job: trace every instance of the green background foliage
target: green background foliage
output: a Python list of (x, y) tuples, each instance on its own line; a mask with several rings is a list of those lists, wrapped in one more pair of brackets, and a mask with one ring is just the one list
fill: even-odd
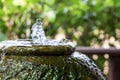
[[(120, 38), (118, 33), (120, 29), (120, 22), (119, 24), (120, 18), (120, 9), (119, 11), (120, 4), (119, 6), (120, 2), (117, 0), (103, 0), (105, 1), (99, 0), (71, 0), (67, 1), (63, 0), (37, 0), (1, 0), (0, 3), (0, 34), (0, 40), (8, 39), (25, 38), (29, 38), (30, 36), (30, 28), (37, 18), (42, 19), (43, 23), (43, 27), (46, 32), (46, 35), (52, 38), (54, 38), (57, 34), (61, 34), (61, 33), (65, 35), (65, 37), (73, 41), (76, 41), (78, 46), (91, 46), (97, 44), (101, 46), (103, 45), (104, 41), (104, 40), (109, 39), (112, 37), (113, 38), (116, 40), (119, 40)], [(3, 38), (1, 38), (1, 37), (5, 37)], [(113, 46), (115, 45), (113, 44), (112, 44)]]
[(51, 38), (55, 38), (59, 35), (64, 36), (68, 39), (77, 43), (77, 46), (88, 46), (103, 47), (107, 47), (107, 48), (112, 46), (115, 47), (120, 47), (119, 43), (120, 39), (120, 1), (118, 0), (0, 0), (0, 41), (8, 39), (13, 39), (30, 38), (30, 34), (31, 32), (30, 28), (37, 18), (42, 19), (43, 25), (43, 27), (46, 33), (47, 37)]

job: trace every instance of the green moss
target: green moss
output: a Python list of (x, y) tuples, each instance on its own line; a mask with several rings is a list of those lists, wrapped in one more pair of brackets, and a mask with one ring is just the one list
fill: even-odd
[[(89, 68), (84, 65), (83, 64), (80, 59), (67, 56), (43, 56), (39, 57), (35, 56), (34, 57), (32, 56), (26, 57), (28, 56), (5, 56), (7, 57), (4, 61), (0, 63), (0, 77), (1, 75), (0, 79), (2, 80), (6, 79), (13, 80), (13, 79), (18, 80), (16, 79), (23, 80), (98, 80), (96, 74), (95, 76), (91, 70), (89, 70)], [(12, 57), (12, 61), (11, 59)]]

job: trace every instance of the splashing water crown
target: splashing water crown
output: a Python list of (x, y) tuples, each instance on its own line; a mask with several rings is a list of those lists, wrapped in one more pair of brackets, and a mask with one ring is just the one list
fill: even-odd
[(36, 44), (45, 45), (43, 44), (47, 43), (47, 39), (45, 35), (45, 33), (42, 27), (42, 22), (38, 19), (37, 19), (35, 24), (33, 24), (32, 29), (32, 34), (31, 35), (32, 39), (32, 43)]
[(45, 33), (42, 27), (42, 23), (41, 20), (37, 19), (35, 23), (34, 25), (33, 23), (32, 30), (32, 34), (31, 35), (32, 39), (32, 43), (38, 45), (53, 45), (51, 46), (58, 45), (69, 45), (73, 47), (75, 47), (75, 46), (72, 42), (67, 39), (63, 39), (59, 41), (55, 40), (47, 39), (47, 36), (46, 38)]

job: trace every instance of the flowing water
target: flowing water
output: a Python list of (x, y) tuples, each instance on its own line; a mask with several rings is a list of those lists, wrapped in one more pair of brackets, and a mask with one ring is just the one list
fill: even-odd
[(85, 65), (96, 74), (99, 78), (97, 79), (100, 79), (105, 80), (105, 79), (100, 70), (94, 62), (89, 58), (85, 55), (77, 52), (76, 52), (71, 56), (78, 58), (80, 58), (81, 62), (82, 60), (83, 65)]
[(42, 22), (41, 24), (40, 20), (36, 20), (36, 22), (32, 27), (32, 34), (31, 35), (32, 39), (32, 43), (38, 45), (52, 45), (50, 46), (59, 45), (69, 45), (73, 47), (75, 47), (75, 46), (72, 42), (67, 39), (63, 39), (59, 41), (50, 39), (47, 39), (46, 35), (45, 37), (45, 33), (42, 27)]
[[(4, 41), (0, 43), (0, 47), (1, 59), (0, 64), (2, 64), (4, 59), (5, 54), (6, 56), (6, 51), (9, 47), (14, 46), (31, 47), (36, 45), (37, 46), (52, 46), (50, 47), (60, 45), (72, 46), (70, 47), (75, 48), (75, 45), (70, 41), (66, 39), (63, 39), (59, 41), (50, 39), (47, 39), (46, 35), (45, 37), (45, 33), (42, 27), (42, 22), (41, 24), (40, 20), (35, 21), (37, 22), (32, 26), (32, 35), (31, 33), (32, 40), (14, 40)], [(93, 73), (97, 75), (99, 80), (105, 80), (105, 79), (102, 74), (100, 70), (94, 63), (94, 62), (85, 55), (77, 52), (74, 52), (74, 54), (71, 54), (72, 57), (80, 59), (82, 61), (83, 65), (87, 66), (89, 69), (93, 71)]]

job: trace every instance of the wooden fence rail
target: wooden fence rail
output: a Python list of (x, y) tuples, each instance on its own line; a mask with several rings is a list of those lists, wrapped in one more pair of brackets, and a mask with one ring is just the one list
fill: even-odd
[(86, 47), (77, 47), (76, 50), (77, 52), (81, 52), (85, 54), (91, 55), (94, 54), (103, 55), (107, 53), (108, 55), (109, 53), (109, 67), (108, 80), (120, 80), (120, 49), (114, 48), (110, 48), (106, 49), (104, 48), (100, 48)]

